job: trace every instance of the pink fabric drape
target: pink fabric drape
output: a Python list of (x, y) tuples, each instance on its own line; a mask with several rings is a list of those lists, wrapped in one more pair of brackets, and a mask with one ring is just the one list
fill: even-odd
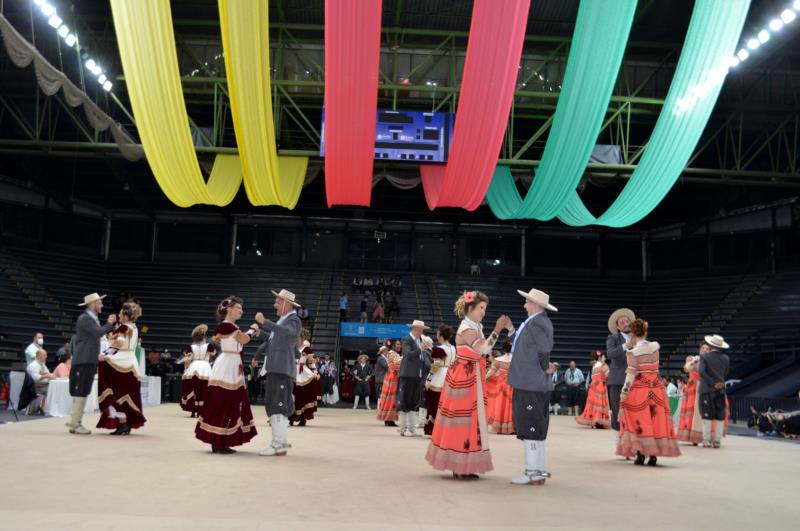
[(325, 171), (327, 202), (329, 207), (333, 205), (354, 205), (369, 206), (372, 184), (379, 71), (382, 0), (325, 0)]
[(420, 170), (427, 203), (430, 209), (447, 206), (474, 210), (481, 204), (492, 179), (507, 123), (516, 83), (530, 4), (530, 0), (474, 0), (468, 45), (451, 148), (446, 168), (440, 165), (421, 165)]

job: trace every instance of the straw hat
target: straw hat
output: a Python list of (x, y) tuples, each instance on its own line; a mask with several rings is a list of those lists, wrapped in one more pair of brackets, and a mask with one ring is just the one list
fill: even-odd
[(275, 296), (283, 299), (291, 304), (296, 308), (300, 307), (301, 305), (295, 301), (295, 294), (287, 290), (283, 289), (279, 292), (275, 292), (274, 290), (271, 290), (271, 293)]
[(716, 348), (723, 349), (728, 349), (730, 344), (727, 344), (722, 336), (716, 334), (714, 335), (709, 335), (705, 336), (704, 341), (709, 345)]
[(99, 300), (103, 300), (106, 296), (105, 294), (101, 296), (97, 292), (84, 296), (84, 302), (77, 305), (81, 307), (87, 306)]
[(634, 312), (628, 308), (620, 308), (612, 313), (608, 320), (608, 329), (611, 334), (615, 334), (619, 332), (617, 322), (621, 317), (627, 317), (632, 323), (636, 318)]
[(208, 330), (208, 326), (205, 324), (200, 324), (195, 327), (192, 331), (191, 336), (193, 337), (199, 335), (204, 335), (206, 334)]
[(418, 320), (414, 320), (412, 323), (407, 325), (408, 326), (412, 328), (419, 327), (423, 328), (424, 329), (429, 329), (429, 327), (425, 325), (424, 321)]
[(541, 290), (531, 289), (528, 293), (524, 292), (520, 290), (517, 290), (518, 294), (527, 299), (550, 311), (558, 312), (557, 308), (549, 303), (549, 295)]

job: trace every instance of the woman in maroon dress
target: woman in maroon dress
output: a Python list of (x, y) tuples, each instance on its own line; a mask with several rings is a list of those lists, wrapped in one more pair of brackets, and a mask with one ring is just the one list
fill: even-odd
[(143, 426), (146, 420), (142, 412), (141, 387), (139, 371), (135, 351), (138, 341), (138, 330), (135, 323), (141, 314), (141, 307), (136, 302), (125, 302), (119, 314), (119, 324), (110, 334), (110, 348), (99, 355), (98, 376), (98, 397), (101, 413), (97, 428), (115, 430), (110, 435), (128, 435), (132, 429), (137, 429)]

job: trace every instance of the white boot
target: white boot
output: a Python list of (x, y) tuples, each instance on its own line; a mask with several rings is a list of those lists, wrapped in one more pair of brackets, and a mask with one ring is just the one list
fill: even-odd
[(272, 441), (269, 447), (258, 453), (262, 456), (286, 456), (288, 446), (288, 431), (289, 423), (288, 418), (282, 415), (271, 415), (270, 420), (272, 435)]
[(544, 484), (546, 477), (542, 471), (544, 455), (544, 441), (524, 440), (525, 468), (524, 474), (515, 477), (511, 479), (511, 483), (517, 485), (540, 485)]
[(368, 396), (366, 397), (365, 398), (366, 408), (367, 410), (371, 410), (370, 403), (370, 397)]
[(407, 420), (409, 413), (401, 411), (398, 411), (398, 422), (401, 436), (407, 436), (408, 430), (408, 420)]
[(73, 397), (73, 402), (71, 410), (70, 421), (68, 424), (69, 429), (69, 433), (84, 435), (89, 434), (92, 432), (82, 425), (82, 418), (87, 398), (88, 397)]
[(407, 436), (414, 437), (417, 435), (415, 430), (416, 428), (417, 412), (413, 411), (407, 412), (407, 432), (408, 432)]
[(702, 422), (703, 426), (702, 431), (703, 429), (703, 447), (709, 448), (712, 447), (711, 436), (712, 421), (708, 420), (703, 420)]
[(418, 413), (417, 416), (417, 420), (416, 427), (420, 428), (424, 428), (427, 418), (427, 409), (425, 408), (420, 408)]
[(360, 396), (356, 396), (354, 400), (354, 404), (353, 408), (354, 410), (357, 409), (360, 398)]
[(724, 431), (724, 421), (716, 420), (713, 429), (713, 440), (712, 444), (714, 448), (721, 448), (721, 441)]

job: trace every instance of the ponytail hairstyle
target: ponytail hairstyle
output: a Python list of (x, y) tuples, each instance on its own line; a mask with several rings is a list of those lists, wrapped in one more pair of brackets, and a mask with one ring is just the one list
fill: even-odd
[(219, 322), (224, 321), (227, 315), (228, 308), (233, 305), (238, 304), (243, 305), (243, 299), (237, 296), (231, 295), (219, 303), (216, 310), (216, 315)]
[(648, 322), (642, 319), (635, 319), (631, 324), (630, 330), (633, 335), (639, 338), (646, 338), (648, 329)]
[(464, 292), (458, 299), (455, 304), (454, 313), (460, 318), (465, 318), (476, 306), (482, 302), (488, 304), (489, 300), (487, 295), (479, 291), (470, 291), (468, 292)]
[(141, 307), (136, 302), (128, 301), (123, 304), (121, 310), (121, 314), (126, 316), (131, 322), (135, 323), (142, 314)]

